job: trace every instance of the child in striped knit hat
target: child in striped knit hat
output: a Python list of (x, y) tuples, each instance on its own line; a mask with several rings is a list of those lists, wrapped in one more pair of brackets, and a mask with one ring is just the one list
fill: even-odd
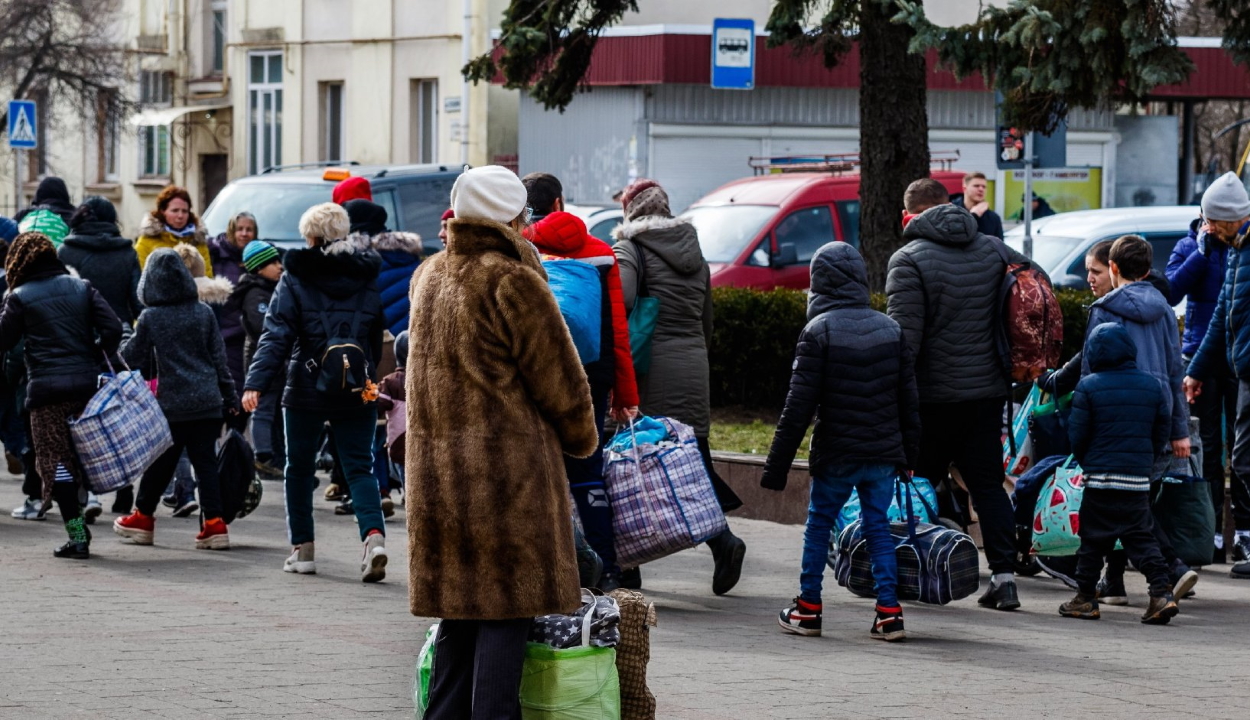
[[(245, 271), (232, 294), (232, 300), (242, 310), (242, 321), (245, 332), (244, 356), (245, 368), (250, 366), (252, 357), (263, 329), (265, 317), (274, 291), (283, 271), (279, 252), (272, 244), (261, 241), (251, 241), (244, 248), (242, 258)], [(282, 440), (281, 417), (278, 407), (285, 378), (277, 378), (273, 388), (263, 394), (252, 419), (252, 432), (257, 468), (263, 477), (274, 479), (281, 477), (284, 463), (284, 444)]]

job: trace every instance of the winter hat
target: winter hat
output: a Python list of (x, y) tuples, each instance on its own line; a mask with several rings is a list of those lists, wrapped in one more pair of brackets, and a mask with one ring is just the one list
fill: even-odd
[(386, 225), (388, 214), (385, 208), (368, 200), (360, 199), (353, 199), (342, 205), (347, 212), (351, 223), (350, 228), (351, 233), (362, 233), (370, 237), (387, 231)]
[(394, 340), (394, 350), (397, 366), (401, 368), (405, 367), (408, 358), (409, 338), (409, 334), (406, 329), (398, 334)]
[(243, 264), (248, 273), (254, 273), (268, 264), (279, 259), (279, 254), (277, 250), (272, 244), (262, 241), (255, 240), (248, 243), (243, 250)]
[(1204, 192), (1201, 201), (1202, 214), (1207, 220), (1224, 221), (1240, 221), (1250, 216), (1250, 199), (1243, 183), (1235, 173), (1230, 171), (1219, 178)]
[(372, 201), (371, 186), (366, 178), (353, 176), (345, 179), (337, 184), (332, 191), (332, 202), (342, 205), (353, 199), (362, 199)]
[(672, 217), (667, 193), (655, 181), (646, 180), (635, 184), (650, 183), (645, 187), (632, 193), (629, 190), (634, 190), (634, 186), (630, 187), (622, 197), (624, 208), (625, 221), (631, 221), (638, 218), (651, 216)]
[(185, 243), (180, 243), (173, 248), (193, 278), (206, 277), (206, 266), (204, 261), (198, 250), (190, 245)]
[(450, 209), (445, 210), (441, 217), (440, 221), (446, 221), (455, 218), (455, 214), (454, 210), (449, 208)]
[(9, 218), (0, 216), (0, 239), (7, 243), (11, 243), (15, 239), (18, 234), (18, 224)]
[(519, 177), (512, 171), (497, 165), (489, 165), (468, 170), (458, 177), (451, 191), (450, 200), (456, 217), (460, 219), (484, 219), (506, 224), (520, 216), (526, 207), (528, 194)]
[(659, 187), (659, 183), (653, 180), (644, 178), (635, 181), (618, 194), (623, 210), (627, 210), (630, 203), (637, 195), (648, 188)]
[(70, 197), (65, 181), (55, 176), (48, 176), (41, 180), (32, 199), (32, 206), (41, 206), (47, 203), (60, 203), (70, 205)]
[(117, 216), (115, 206), (108, 200), (99, 196), (88, 196), (74, 213), (69, 222), (69, 228), (75, 229), (88, 222), (101, 222), (117, 224)]
[(47, 236), (38, 232), (25, 232), (18, 235), (11, 246), (5, 260), (5, 270), (9, 288), (14, 289), (37, 276), (63, 275), (69, 272), (58, 258), (55, 247)]

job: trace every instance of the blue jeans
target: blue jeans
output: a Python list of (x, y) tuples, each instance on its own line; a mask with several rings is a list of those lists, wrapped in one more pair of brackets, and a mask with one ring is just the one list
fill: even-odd
[(262, 393), (257, 409), (252, 415), (252, 439), (257, 457), (266, 456), (275, 466), (280, 467), (284, 464), (285, 452), (281, 408), (282, 389), (280, 385), (277, 389)]
[(369, 405), (358, 410), (329, 417), (325, 414), (284, 408), (284, 416), (286, 432), (287, 460), (284, 473), (288, 530), (292, 546), (314, 541), (313, 492), (317, 485), (316, 459), (325, 422), (329, 422), (337, 452), (346, 480), (352, 491), (353, 506), (361, 539), (374, 529), (386, 533), (377, 482), (373, 472), (373, 443), (377, 414), (375, 406)]
[(176, 503), (180, 506), (195, 498), (196, 481), (193, 472), (192, 466), (185, 449), (178, 462), (174, 475), (164, 493), (165, 496), (174, 496)]
[(809, 603), (820, 603), (823, 577), (836, 518), (854, 490), (858, 491), (862, 509), (862, 530), (869, 549), (878, 596), (877, 603), (883, 607), (897, 606), (897, 568), (894, 543), (890, 531), (887, 513), (892, 499), (897, 469), (889, 465), (846, 464), (830, 467), (826, 473), (812, 478), (808, 520), (805, 533), (800, 582), (800, 598)]

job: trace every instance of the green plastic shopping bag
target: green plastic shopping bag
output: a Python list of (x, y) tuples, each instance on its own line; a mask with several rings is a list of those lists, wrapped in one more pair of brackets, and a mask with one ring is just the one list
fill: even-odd
[(416, 720), (422, 720), (428, 707), (430, 685), (433, 666), (435, 642), (440, 624), (435, 623), (427, 631), (425, 641), (418, 657), (414, 681), (414, 707)]
[(621, 720), (620, 688), (615, 649), (590, 646), (591, 625), (593, 613), (588, 611), (583, 618), (581, 646), (567, 649), (557, 649), (542, 643), (528, 643), (520, 687), (522, 720)]

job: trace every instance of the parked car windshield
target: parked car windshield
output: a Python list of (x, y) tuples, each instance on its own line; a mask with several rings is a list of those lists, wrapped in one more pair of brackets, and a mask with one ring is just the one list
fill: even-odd
[(705, 260), (710, 263), (729, 263), (734, 261), (758, 234), (760, 230), (780, 209), (774, 206), (735, 205), (698, 206), (689, 209), (680, 216), (695, 226)]
[(305, 211), (314, 205), (331, 201), (332, 184), (266, 183), (231, 183), (224, 188), (204, 214), (202, 220), (210, 235), (214, 236), (225, 232), (227, 223), (232, 216), (241, 211), (251, 212), (256, 218), (260, 239), (292, 246), (303, 242), (298, 229), (299, 219)]
[[(1087, 238), (1045, 235), (1033, 238), (1033, 261), (1049, 275), (1053, 276), (1057, 273), (1061, 274), (1063, 269), (1060, 265), (1064, 259), (1082, 244), (1088, 241)], [(1005, 241), (1007, 245), (1018, 251), (1023, 252), (1023, 232), (1017, 233), (1013, 232), (1007, 232), (1008, 237)]]

